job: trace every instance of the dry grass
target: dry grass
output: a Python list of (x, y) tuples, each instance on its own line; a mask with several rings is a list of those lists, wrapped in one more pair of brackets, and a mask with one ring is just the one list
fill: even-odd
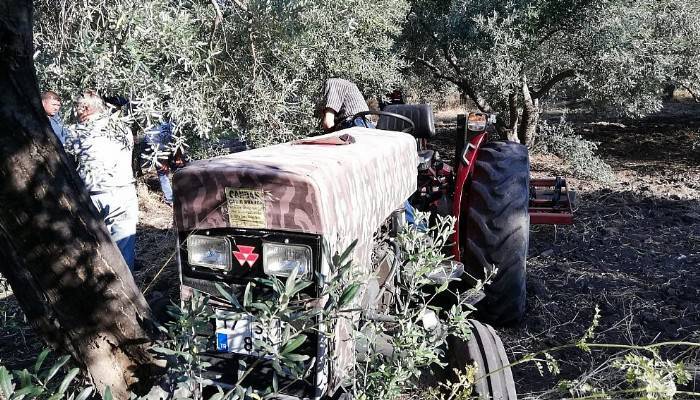
[(144, 180), (138, 184), (138, 190), (140, 213), (136, 245), (136, 263), (137, 271), (133, 274), (138, 285), (147, 297), (154, 290), (170, 294), (172, 298), (176, 298), (179, 288), (179, 280), (177, 275), (176, 256), (176, 233), (173, 227), (173, 219), (172, 208), (163, 202), (160, 190), (155, 191), (150, 188), (157, 185), (157, 178), (147, 175)]

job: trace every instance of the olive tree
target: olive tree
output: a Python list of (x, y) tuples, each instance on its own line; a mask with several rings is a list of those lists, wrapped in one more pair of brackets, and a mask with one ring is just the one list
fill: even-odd
[(533, 142), (541, 110), (541, 102), (557, 91), (565, 89), (590, 105), (612, 107), (624, 115), (640, 115), (660, 109), (661, 104), (658, 94), (663, 84), (685, 73), (678, 66), (690, 45), (683, 36), (699, 21), (698, 5), (678, 0), (655, 1), (602, 0), (412, 0), (408, 21), (402, 39), (403, 47), (416, 72), (454, 83), (482, 112), (499, 113), (497, 128), (511, 139), (529, 144)]
[(48, 343), (72, 355), (88, 372), (93, 382), (102, 392), (109, 386), (116, 399), (128, 399), (128, 389), (139, 383), (147, 382), (157, 366), (146, 345), (153, 335), (151, 312), (103, 222), (77, 173), (69, 168), (69, 162), (59, 142), (52, 132), (41, 104), (33, 63), (31, 0), (10, 0), (0, 3), (0, 98), (0, 203), (0, 272), (8, 281), (29, 322)]
[(401, 0), (383, 0), (372, 6), (379, 11), (392, 9), (381, 18), (366, 12), (371, 2), (363, 0), (339, 6), (317, 1), (302, 1), (291, 4), (261, 0), (226, 2), (143, 0), (85, 0), (80, 2), (37, 0), (35, 9), (31, 0), (10, 0), (0, 3), (0, 122), (3, 130), (0, 139), (0, 200), (3, 205), (0, 215), (0, 272), (9, 282), (30, 323), (48, 343), (69, 353), (85, 368), (101, 393), (109, 386), (115, 398), (124, 399), (136, 383), (146, 387), (160, 366), (147, 350), (154, 336), (151, 312), (66, 155), (52, 132), (40, 102), (39, 87), (56, 90), (66, 97), (89, 85), (106, 94), (130, 99), (138, 120), (146, 126), (168, 114), (181, 128), (203, 137), (229, 130), (265, 143), (308, 132), (314, 93), (326, 76), (337, 75), (358, 79), (365, 88), (380, 87), (380, 82), (397, 79), (395, 68), (399, 60), (391, 50), (397, 22), (408, 9)]
[(354, 0), (339, 2), (305, 0), (292, 2), (277, 0), (87, 0), (79, 2), (37, 0), (36, 59), (41, 85), (69, 96), (86, 86), (95, 87), (106, 95), (118, 95), (131, 99), (138, 120), (145, 126), (165, 116), (177, 120), (177, 129), (202, 137), (232, 134), (243, 137), (257, 145), (275, 143), (308, 134), (318, 127), (314, 112), (323, 82), (328, 77), (343, 77), (354, 80), (366, 93), (377, 92), (398, 80), (399, 58), (392, 47), (407, 11), (406, 0)]
[(673, 58), (672, 72), (669, 81), (673, 84), (688, 90), (696, 102), (700, 102), (700, 46), (697, 45), (700, 41), (700, 5), (696, 1), (674, 3), (672, 7), (667, 7), (659, 11), (664, 14), (665, 25), (660, 26), (674, 52), (678, 56)]

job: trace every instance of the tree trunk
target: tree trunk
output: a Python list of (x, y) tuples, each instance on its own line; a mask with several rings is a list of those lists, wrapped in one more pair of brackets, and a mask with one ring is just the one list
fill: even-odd
[(536, 135), (536, 131), (540, 115), (540, 111), (537, 102), (539, 101), (533, 99), (528, 86), (526, 77), (523, 77), (522, 82), (523, 109), (520, 121), (520, 125), (517, 133), (520, 143), (524, 144), (529, 147), (533, 145)]
[(515, 142), (519, 142), (518, 135), (518, 124), (519, 116), (517, 104), (517, 92), (511, 92), (508, 97), (509, 111), (509, 120), (507, 134), (507, 140)]
[(153, 364), (145, 345), (149, 340), (148, 327), (151, 319), (150, 310), (121, 256), (93, 206), (78, 176), (69, 166), (68, 159), (52, 132), (42, 108), (33, 64), (32, 5), (30, 0), (4, 0), (0, 5), (0, 202), (0, 271), (8, 280), (17, 300), (34, 328), (49, 343), (73, 355), (85, 367), (101, 394), (108, 385), (116, 399), (126, 399), (131, 385), (151, 371)]

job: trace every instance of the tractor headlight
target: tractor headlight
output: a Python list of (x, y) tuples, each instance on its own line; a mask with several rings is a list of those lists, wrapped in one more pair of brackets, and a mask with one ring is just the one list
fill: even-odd
[(303, 245), (293, 245), (274, 243), (262, 243), (264, 272), (269, 275), (288, 277), (296, 267), (298, 270), (298, 276), (302, 278), (310, 279), (312, 262), (311, 257), (311, 247)]
[(221, 238), (198, 235), (192, 235), (187, 238), (188, 263), (192, 266), (199, 266), (226, 271), (230, 271), (232, 264), (232, 254), (230, 242), (225, 238)]

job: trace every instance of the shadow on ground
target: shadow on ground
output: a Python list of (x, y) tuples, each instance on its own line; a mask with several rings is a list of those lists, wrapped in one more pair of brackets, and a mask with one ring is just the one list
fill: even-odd
[[(528, 305), (526, 318), (520, 327), (500, 330), (511, 359), (516, 360), (531, 352), (575, 342), (582, 337), (591, 324), (595, 308), (599, 307), (601, 316), (594, 341), (603, 343), (640, 344), (669, 341), (687, 341), (700, 342), (700, 304), (696, 301), (700, 295), (700, 200), (673, 200), (647, 196), (633, 192), (616, 192), (605, 189), (581, 194), (574, 226), (533, 226), (530, 241), (530, 254), (528, 262)], [(561, 363), (562, 374), (556, 377), (546, 373), (541, 377), (535, 365), (526, 365), (515, 369), (520, 393), (537, 393), (552, 387), (561, 379), (575, 379), (601, 365), (611, 352), (590, 355), (576, 349), (554, 355)], [(684, 354), (687, 348), (668, 348), (667, 356), (671, 358), (682, 357), (697, 363), (698, 354)], [(591, 378), (591, 383), (600, 378)]]
[[(165, 310), (161, 306), (168, 304), (170, 300), (176, 301), (179, 297), (179, 283), (174, 255), (175, 247), (175, 235), (172, 229), (160, 228), (141, 223), (137, 232), (137, 250), (135, 279), (139, 287), (144, 293), (146, 298), (150, 303), (155, 301), (161, 314)], [(11, 370), (32, 369), (38, 355), (46, 346), (36, 335), (32, 329), (27, 323), (23, 313), (10, 289), (4, 286), (5, 281), (0, 278), (0, 364)], [(164, 318), (163, 314), (156, 317)], [(164, 301), (158, 298), (164, 296)]]
[[(566, 117), (584, 138), (600, 142), (599, 154), (615, 171), (615, 182), (607, 183), (575, 178), (568, 172), (566, 162), (554, 156), (536, 155), (531, 156), (533, 176), (565, 176), (570, 186), (578, 190), (578, 205), (573, 226), (532, 226), (528, 270), (528, 304), (526, 318), (520, 326), (499, 330), (511, 361), (518, 360), (527, 354), (579, 341), (591, 325), (596, 307), (600, 308), (600, 321), (593, 341), (603, 343), (642, 344), (686, 340), (700, 343), (700, 226), (700, 104), (669, 102), (661, 112), (640, 120), (625, 120), (580, 113)], [(533, 363), (519, 365), (514, 370), (520, 399), (561, 399), (565, 394), (552, 390), (560, 381), (577, 379), (594, 386), (624, 383), (624, 375), (612, 366), (613, 351), (587, 353), (573, 348), (552, 354), (559, 362), (561, 373), (555, 377), (542, 363), (542, 371)], [(454, 121), (448, 118), (438, 121), (439, 134), (431, 143), (448, 161), (454, 155)], [(700, 353), (682, 347), (664, 348), (662, 356), (699, 365)], [(700, 390), (700, 376), (696, 375), (688, 390)], [(553, 121), (559, 118), (556, 112), (544, 115)]]

